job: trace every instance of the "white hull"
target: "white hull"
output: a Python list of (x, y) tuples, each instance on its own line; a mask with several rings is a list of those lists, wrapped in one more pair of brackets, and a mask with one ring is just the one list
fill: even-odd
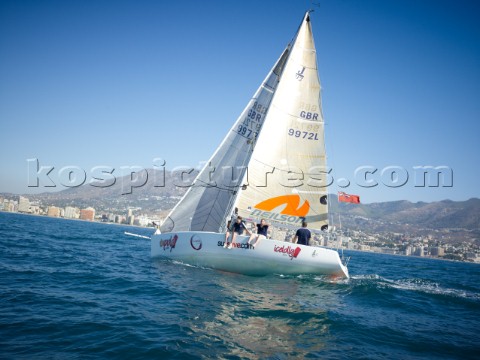
[(172, 233), (154, 234), (151, 239), (151, 257), (165, 257), (192, 265), (248, 275), (287, 274), (291, 275), (304, 274), (312, 274), (329, 275), (349, 278), (348, 269), (342, 264), (338, 252), (324, 248), (299, 245), (277, 240), (263, 239), (255, 249), (247, 243), (249, 236), (241, 236), (237, 237), (236, 247), (229, 249), (224, 248), (225, 234), (209, 232), (178, 232)]

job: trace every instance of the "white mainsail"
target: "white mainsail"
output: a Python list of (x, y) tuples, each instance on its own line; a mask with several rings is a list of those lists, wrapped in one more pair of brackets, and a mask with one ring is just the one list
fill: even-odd
[(231, 210), (234, 200), (243, 184), (242, 182), (258, 135), (263, 125), (266, 111), (269, 107), (289, 52), (288, 46), (282, 54), (275, 65), (262, 83), (214, 154), (197, 176), (192, 185), (181, 200), (171, 212), (160, 228), (162, 232), (183, 231), (211, 231), (216, 232), (221, 231), (224, 226), (226, 218)]
[(272, 222), (299, 226), (305, 218), (311, 227), (319, 229), (327, 224), (324, 130), (320, 99), (320, 86), (317, 69), (316, 54), (308, 11), (295, 37), (282, 54), (214, 154), (201, 171), (183, 198), (172, 211), (161, 226), (161, 232), (184, 231), (206, 231), (219, 232), (224, 228), (226, 219), (234, 206), (239, 207), (239, 214), (251, 218), (265, 218)]

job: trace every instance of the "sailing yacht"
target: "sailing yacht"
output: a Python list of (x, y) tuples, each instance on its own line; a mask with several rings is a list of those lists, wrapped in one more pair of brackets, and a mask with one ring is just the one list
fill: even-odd
[[(328, 212), (326, 158), (324, 136), (324, 128), (316, 54), (309, 13), (307, 11), (293, 39), (287, 46), (214, 153), (194, 181), (192, 185), (151, 238), (151, 257), (166, 257), (191, 265), (250, 275), (283, 274), (322, 274), (348, 278), (348, 271), (337, 251), (318, 246), (308, 246), (287, 242), (305, 220), (314, 237), (323, 237), (328, 235)], [(262, 240), (256, 248), (248, 243), (249, 236), (238, 236), (232, 250), (225, 247), (227, 221), (236, 207), (240, 216), (248, 222), (259, 222), (264, 218), (274, 230), (270, 238)]]

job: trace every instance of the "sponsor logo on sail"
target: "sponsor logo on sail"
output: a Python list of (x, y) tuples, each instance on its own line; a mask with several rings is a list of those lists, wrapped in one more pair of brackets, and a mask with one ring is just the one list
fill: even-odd
[(199, 250), (202, 248), (202, 242), (201, 238), (197, 235), (196, 234), (192, 236), (190, 240), (190, 244), (193, 249), (198, 251)]
[(305, 70), (305, 67), (302, 67), (302, 69), (297, 71), (296, 75), (296, 79), (300, 81), (303, 80), (304, 76), (303, 74)]
[(159, 244), (162, 249), (163, 246), (163, 250), (170, 249), (170, 252), (175, 248), (177, 240), (178, 240), (178, 236), (176, 234), (167, 239), (164, 239), (160, 240)]
[[(310, 209), (310, 204), (306, 199), (302, 205), (301, 202), (301, 197), (297, 194), (290, 195), (284, 195), (268, 199), (255, 205), (255, 209), (250, 215), (276, 221), (294, 224), (300, 224), (308, 213)], [(272, 211), (278, 208), (282, 208), (280, 212)]]
[(289, 246), (282, 245), (282, 246), (275, 245), (274, 248), (274, 252), (276, 252), (288, 255), (292, 261), (293, 258), (297, 258), (297, 257), (301, 251), (301, 248), (297, 246), (298, 247), (293, 248), (293, 247), (289, 245)]

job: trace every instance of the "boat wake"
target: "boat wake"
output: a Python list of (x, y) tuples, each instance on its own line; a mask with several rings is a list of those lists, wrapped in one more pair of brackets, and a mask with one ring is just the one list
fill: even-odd
[(372, 287), (378, 290), (387, 289), (394, 289), (404, 291), (412, 291), (422, 293), (449, 297), (456, 298), (460, 298), (476, 302), (480, 302), (480, 293), (473, 292), (465, 289), (456, 289), (443, 286), (437, 282), (419, 278), (409, 278), (405, 279), (391, 280), (375, 274), (369, 275), (355, 275), (343, 282), (348, 283), (353, 287)]
[[(466, 289), (446, 287), (437, 282), (425, 279), (417, 278), (410, 278), (394, 280), (389, 279), (376, 274), (360, 275), (354, 275), (349, 278), (342, 278), (325, 275), (314, 275), (310, 274), (298, 275), (276, 274), (269, 275), (284, 280), (295, 280), (299, 282), (329, 286), (330, 285), (338, 286), (340, 290), (346, 293), (355, 293), (382, 292), (386, 290), (393, 290), (414, 292), (451, 298), (463, 299), (477, 303), (480, 303), (480, 293)], [(158, 261), (166, 261), (171, 264), (180, 265), (187, 268), (192, 268), (212, 271), (211, 268), (188, 264), (177, 260), (163, 259), (155, 259)]]

